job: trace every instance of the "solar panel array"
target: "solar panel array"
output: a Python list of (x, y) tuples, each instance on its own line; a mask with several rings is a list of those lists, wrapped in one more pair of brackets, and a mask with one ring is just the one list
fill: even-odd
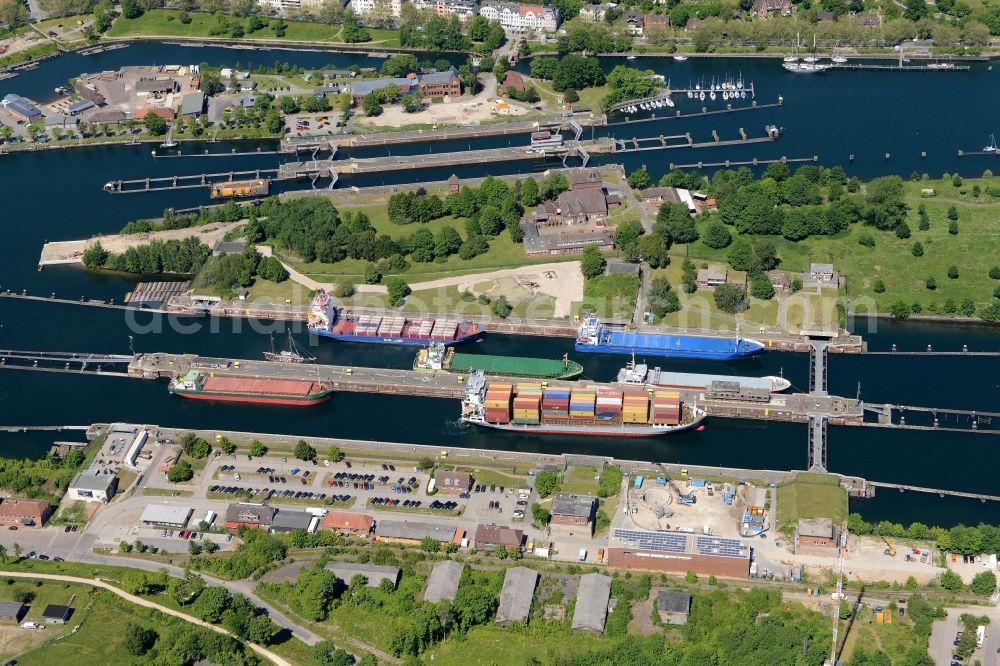
[(713, 555), (738, 558), (745, 558), (749, 557), (749, 548), (744, 542), (734, 539), (709, 536), (698, 536), (696, 539), (696, 546), (698, 554), (707, 555)]
[(683, 533), (669, 532), (658, 532), (623, 529), (615, 529), (614, 538), (625, 542), (634, 547), (644, 550), (683, 553), (687, 551), (688, 535)]

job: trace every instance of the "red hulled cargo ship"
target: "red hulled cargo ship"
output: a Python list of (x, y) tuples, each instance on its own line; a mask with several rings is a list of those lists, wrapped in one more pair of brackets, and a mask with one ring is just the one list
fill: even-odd
[(315, 405), (330, 399), (334, 389), (319, 381), (293, 379), (258, 377), (247, 377), (210, 374), (192, 369), (186, 374), (171, 381), (169, 391), (173, 394), (192, 399), (196, 399), (265, 404), (308, 406)]

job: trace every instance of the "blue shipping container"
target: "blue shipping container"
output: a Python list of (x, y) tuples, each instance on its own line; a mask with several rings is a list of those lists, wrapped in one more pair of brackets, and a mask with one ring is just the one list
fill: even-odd
[(692, 478), (691, 483), (692, 487), (700, 488), (706, 486), (706, 481), (702, 479), (698, 479)]
[(664, 477), (657, 477), (656, 479), (656, 483), (660, 485), (666, 485), (667, 481)]
[(641, 476), (636, 476), (634, 482), (634, 488), (636, 489), (640, 489), (642, 485), (643, 481), (643, 476), (639, 475)]

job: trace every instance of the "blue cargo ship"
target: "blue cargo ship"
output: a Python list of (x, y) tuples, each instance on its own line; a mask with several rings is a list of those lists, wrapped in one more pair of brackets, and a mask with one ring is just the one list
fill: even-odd
[(738, 360), (755, 356), (765, 349), (764, 344), (755, 340), (737, 337), (732, 338), (674, 335), (651, 333), (635, 333), (611, 330), (596, 317), (588, 317), (580, 326), (575, 344), (576, 351), (581, 352), (601, 353), (726, 361)]

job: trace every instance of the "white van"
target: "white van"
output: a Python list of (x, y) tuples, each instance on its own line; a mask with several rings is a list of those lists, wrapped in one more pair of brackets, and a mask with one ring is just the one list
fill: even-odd
[(579, 558), (578, 558), (580, 562), (585, 562), (587, 559), (587, 550), (585, 549), (581, 549), (579, 554)]

